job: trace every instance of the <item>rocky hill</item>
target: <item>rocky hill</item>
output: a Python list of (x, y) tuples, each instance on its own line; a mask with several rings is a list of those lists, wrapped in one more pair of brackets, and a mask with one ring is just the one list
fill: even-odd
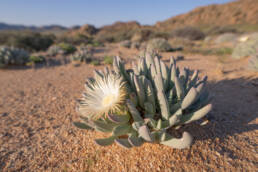
[(57, 25), (51, 25), (36, 27), (38, 26), (27, 26), (23, 25), (13, 24), (0, 23), (0, 31), (3, 30), (28, 30), (41, 32), (42, 31), (63, 31), (67, 30), (67, 28), (63, 26)]
[(190, 26), (204, 27), (225, 26), (237, 26), (241, 25), (248, 26), (255, 26), (255, 29), (258, 29), (258, 0), (238, 0), (223, 4), (216, 4), (200, 7), (197, 8), (187, 13), (172, 17), (164, 21), (157, 22), (154, 26), (141, 26), (138, 22), (134, 21), (126, 22), (116, 22), (112, 24), (97, 28), (91, 25), (76, 26), (71, 28), (67, 28), (62, 26), (56, 25), (45, 26), (41, 27), (31, 26), (15, 25), (11, 25), (3, 23), (0, 23), (0, 30), (22, 30), (27, 29), (37, 31), (68, 31), (68, 34), (73, 35), (80, 34), (84, 35), (95, 34), (98, 32), (99, 37), (105, 37), (109, 35), (110, 38), (104, 38), (107, 39), (113, 39), (113, 34), (119, 35), (123, 37), (127, 37), (132, 34), (133, 31), (141, 29), (148, 29), (162, 31), (170, 31), (174, 29), (179, 27)]
[(207, 26), (207, 25), (211, 26), (240, 25), (258, 25), (258, 0), (239, 0), (224, 4), (218, 4), (210, 5), (202, 7), (199, 7), (187, 13), (170, 18), (164, 21), (158, 22), (154, 26), (163, 30), (167, 30), (188, 25), (195, 26)]

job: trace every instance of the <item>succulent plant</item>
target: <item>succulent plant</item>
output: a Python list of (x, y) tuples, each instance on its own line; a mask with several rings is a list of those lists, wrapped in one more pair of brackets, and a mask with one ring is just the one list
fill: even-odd
[(72, 53), (71, 59), (72, 61), (81, 62), (85, 62), (87, 63), (91, 61), (92, 55), (90, 51), (90, 50), (85, 47), (80, 47), (78, 51), (73, 54)]
[(7, 47), (3, 46), (4, 47), (0, 47), (0, 67), (3, 67), (9, 65), (22, 65), (26, 64), (29, 60), (29, 53), (26, 51), (25, 50), (11, 47)]
[(177, 130), (182, 126), (198, 120), (210, 112), (212, 105), (208, 103), (210, 99), (207, 90), (204, 89), (207, 78), (198, 79), (198, 71), (194, 71), (192, 75), (190, 70), (185, 68), (181, 72), (176, 65), (176, 61), (172, 58), (168, 66), (162, 61), (160, 57), (153, 54), (146, 53), (146, 56), (140, 58), (137, 65), (133, 64), (131, 69), (126, 70), (122, 62), (119, 57), (114, 58), (112, 71), (107, 68), (103, 71), (95, 70), (95, 78), (89, 78), (85, 85), (86, 91), (83, 95), (78, 104), (77, 110), (80, 115), (81, 122), (74, 122), (75, 126), (82, 129), (92, 129), (102, 132), (107, 133), (110, 137), (97, 139), (95, 141), (98, 145), (105, 146), (115, 143), (125, 148), (129, 148), (142, 145), (145, 142), (152, 142), (161, 144), (180, 149), (185, 148), (190, 146), (192, 142), (192, 137), (188, 132), (184, 132), (181, 138), (174, 137), (168, 130)]

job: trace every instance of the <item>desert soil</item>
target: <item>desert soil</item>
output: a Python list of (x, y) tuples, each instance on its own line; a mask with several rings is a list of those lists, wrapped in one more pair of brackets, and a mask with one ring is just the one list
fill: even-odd
[[(258, 171), (258, 156), (257, 152), (258, 134), (258, 74), (246, 69), (247, 59), (239, 60), (223, 59), (213, 56), (192, 55), (188, 54), (183, 61), (178, 62), (179, 68), (186, 67), (200, 70), (202, 76), (208, 74), (208, 89), (213, 97), (212, 102), (214, 107), (211, 113), (212, 119), (206, 126), (193, 125), (184, 128), (193, 135), (195, 140), (192, 146), (187, 149), (179, 150), (156, 144), (145, 143), (143, 146), (126, 150), (114, 144), (106, 147), (101, 147), (94, 144), (94, 139), (105, 135), (94, 131), (79, 130), (73, 126), (72, 122), (78, 120), (78, 115), (75, 111), (76, 99), (80, 98), (84, 85), (85, 79), (93, 74), (94, 68), (102, 69), (103, 66), (96, 67), (84, 64), (78, 67), (69, 64), (46, 68), (32, 69), (20, 69), (0, 70), (0, 171), (113, 171), (117, 172), (124, 171), (243, 171)], [(135, 59), (136, 51), (112, 47), (109, 51), (99, 50), (95, 55), (100, 56), (104, 54), (120, 54), (125, 61), (129, 62)], [(163, 53), (163, 59), (168, 60), (172, 53)]]

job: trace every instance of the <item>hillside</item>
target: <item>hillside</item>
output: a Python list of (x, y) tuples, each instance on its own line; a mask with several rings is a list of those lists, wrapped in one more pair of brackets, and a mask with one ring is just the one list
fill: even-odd
[(63, 31), (67, 30), (67, 28), (63, 26), (57, 25), (49, 25), (37, 27), (38, 26), (28, 26), (15, 24), (11, 24), (1, 23), (0, 21), (0, 31), (3, 30), (30, 30), (39, 32), (46, 31)]
[[(157, 22), (155, 25), (149, 26), (144, 26), (135, 21), (123, 22), (118, 22), (108, 25), (102, 27), (98, 29), (98, 35), (97, 33), (98, 40), (113, 40), (115, 34), (119, 41), (121, 37), (125, 38), (129, 38), (135, 31), (144, 30), (146, 29), (158, 32), (169, 32), (176, 28), (187, 26), (193, 26), (201, 28), (203, 31), (206, 29), (216, 28), (218, 26), (222, 27), (226, 26), (230, 26), (240, 31), (254, 31), (258, 29), (258, 0), (239, 0), (231, 2), (224, 4), (216, 4), (200, 7), (197, 8), (187, 13), (172, 17), (164, 21)], [(78, 32), (81, 34), (84, 29), (76, 29), (74, 33)]]
[[(200, 7), (197, 8), (187, 13), (172, 17), (164, 21), (157, 22), (154, 26), (146, 26), (150, 29), (153, 29), (161, 31), (169, 31), (176, 28), (186, 26), (208, 27), (221, 26), (227, 26), (231, 25), (238, 26), (244, 25), (245, 27), (252, 26), (256, 26), (253, 28), (258, 28), (258, 0), (239, 0), (224, 4), (216, 4)], [(69, 33), (76, 34), (77, 31), (80, 34), (84, 34), (83, 31), (87, 32), (86, 34), (87, 36), (90, 28), (90, 31), (94, 30), (94, 34), (99, 31), (100, 36), (116, 32), (121, 32), (121, 31), (125, 34), (133, 30), (147, 28), (135, 21), (123, 22), (118, 22), (95, 29), (95, 26), (89, 25), (78, 26), (70, 28), (68, 28), (58, 25), (52, 25), (39, 27), (33, 26), (16, 25), (12, 25), (4, 23), (0, 23), (0, 30), (30, 30), (42, 32), (43, 31), (64, 31), (69, 30)]]
[(154, 26), (163, 30), (167, 30), (188, 25), (195, 26), (204, 26), (208, 25), (211, 26), (240, 25), (244, 24), (247, 25), (258, 25), (258, 0), (239, 0), (232, 2), (218, 5), (218, 4), (214, 5), (210, 5), (202, 7), (199, 7), (187, 13), (172, 17), (164, 21), (158, 22)]

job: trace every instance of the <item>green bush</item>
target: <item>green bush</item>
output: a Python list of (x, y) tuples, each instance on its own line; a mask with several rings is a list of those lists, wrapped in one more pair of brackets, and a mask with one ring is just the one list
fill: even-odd
[(223, 48), (219, 48), (214, 50), (214, 54), (219, 56), (228, 55), (232, 54), (233, 50), (232, 48), (226, 47), (221, 47)]
[(236, 30), (238, 29), (232, 26), (216, 26), (214, 27), (213, 27), (207, 30), (206, 33), (208, 35), (217, 35), (227, 33), (237, 33), (240, 31)]
[(65, 54), (71, 54), (75, 52), (76, 51), (76, 47), (73, 46), (73, 45), (66, 43), (61, 43), (57, 45), (61, 47), (60, 48), (64, 51)]
[(54, 43), (55, 37), (54, 35), (44, 35), (39, 33), (31, 32), (2, 32), (4, 33), (0, 33), (0, 45), (12, 46), (15, 47), (24, 49), (30, 51), (38, 51), (45, 50)]
[(205, 34), (200, 30), (197, 28), (188, 26), (186, 27), (176, 29), (171, 32), (171, 36), (175, 38), (175, 37), (179, 37), (184, 38), (191, 40), (203, 40), (205, 38)]
[(113, 64), (113, 57), (109, 56), (105, 56), (103, 62), (105, 64), (109, 65)]
[(96, 41), (92, 40), (94, 41), (92, 41), (87, 44), (86, 45), (90, 47), (102, 47), (105, 45), (103, 43)]
[(40, 55), (33, 55), (29, 57), (29, 61), (35, 63), (42, 63), (46, 61), (45, 57)]
[(65, 43), (74, 45), (87, 44), (91, 42), (92, 42), (92, 37), (91, 37), (81, 34), (77, 33), (79, 34), (71, 35), (62, 35), (58, 37), (57, 36), (57, 41), (55, 42), (60, 43)]
[(100, 65), (100, 61), (98, 60), (93, 60), (89, 63), (92, 65), (96, 66)]

